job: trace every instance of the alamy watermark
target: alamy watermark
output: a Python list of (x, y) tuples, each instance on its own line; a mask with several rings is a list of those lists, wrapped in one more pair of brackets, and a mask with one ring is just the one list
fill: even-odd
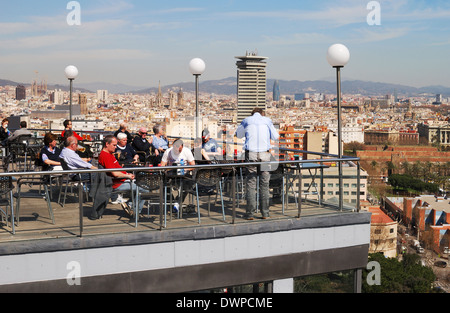
[(68, 25), (71, 26), (77, 26), (81, 25), (81, 6), (79, 2), (77, 1), (71, 1), (67, 3), (67, 10), (71, 10), (68, 14), (66, 20)]
[(72, 262), (67, 263), (66, 268), (69, 271), (66, 277), (67, 284), (70, 286), (80, 286), (81, 284), (81, 266), (79, 262), (75, 261), (70, 261)]
[(369, 26), (372, 26), (377, 25), (377, 26), (381, 25), (381, 6), (379, 2), (377, 1), (370, 1), (367, 5), (367, 10), (371, 10), (367, 16), (367, 22)]
[(381, 265), (376, 261), (372, 261), (367, 264), (367, 270), (371, 270), (370, 271), (367, 276), (366, 280), (368, 285), (371, 286), (377, 285), (377, 286), (381, 285)]

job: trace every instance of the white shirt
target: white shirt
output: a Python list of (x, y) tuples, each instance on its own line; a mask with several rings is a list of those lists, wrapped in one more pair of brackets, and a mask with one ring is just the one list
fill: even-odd
[(175, 163), (180, 164), (181, 159), (183, 159), (185, 164), (186, 165), (190, 164), (188, 163), (196, 160), (195, 159), (190, 149), (183, 147), (182, 151), (179, 154), (178, 151), (173, 149), (173, 147), (172, 147), (165, 151), (165, 152), (162, 158), (162, 162), (167, 162), (167, 166), (172, 166), (174, 162)]

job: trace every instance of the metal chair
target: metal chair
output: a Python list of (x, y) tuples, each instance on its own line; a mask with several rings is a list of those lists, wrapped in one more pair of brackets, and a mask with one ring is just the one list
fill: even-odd
[(31, 133), (30, 135), (21, 135), (12, 141), (9, 141), (7, 144), (8, 155), (11, 155), (10, 161), (13, 171), (20, 171), (22, 167), (25, 172), (27, 168), (28, 149), (27, 148), (28, 142), (32, 137)]
[[(136, 198), (135, 203), (137, 204), (142, 200), (147, 201), (147, 215), (149, 215), (149, 205), (159, 205), (159, 209), (162, 210), (163, 206), (162, 196), (163, 176), (162, 171), (148, 172), (140, 171), (135, 174), (135, 184), (137, 185), (136, 194)], [(164, 208), (164, 228), (166, 225), (166, 211)], [(138, 215), (135, 210), (136, 225), (137, 225)], [(141, 192), (142, 189), (146, 190), (146, 192)]]
[[(68, 186), (71, 185), (71, 187), (76, 186), (78, 186), (78, 188), (84, 188), (84, 189), (86, 196), (86, 201), (90, 200), (89, 199), (89, 193), (87, 189), (85, 187), (88, 182), (89, 184), (91, 180), (89, 174), (89, 178), (82, 178), (81, 174), (73, 174), (76, 175), (72, 177), (71, 178), (69, 173), (63, 175), (60, 186), (60, 190), (58, 199), (58, 203), (63, 207), (65, 206), (66, 199)], [(66, 161), (62, 158), (59, 159), (64, 172), (65, 171), (71, 171)], [(64, 183), (65, 184), (65, 188), (63, 202), (61, 205), (61, 198), (62, 190)]]
[[(208, 216), (210, 216), (210, 199), (212, 195), (217, 195), (217, 186), (219, 186), (219, 190), (220, 194), (223, 220), (225, 221), (225, 214), (223, 198), (222, 189), (222, 179), (221, 170), (218, 168), (206, 168), (202, 169), (196, 169), (193, 176), (195, 184), (194, 186), (194, 190), (188, 190), (187, 192), (196, 196), (197, 209), (198, 219), (199, 225), (201, 222), (200, 213), (199, 196), (208, 196)], [(215, 206), (216, 201), (214, 201)]]
[[(5, 206), (5, 210), (0, 208), (0, 214), (2, 217), (2, 222), (4, 217), (6, 221), (7, 228), (9, 224), (8, 222), (10, 214), (11, 218), (11, 223), (12, 233), (15, 234), (15, 221), (14, 214), (13, 191), (14, 187), (13, 185), (11, 176), (4, 176), (0, 178), (0, 206)], [(9, 207), (10, 212), (11, 213), (7, 212)]]
[[(20, 204), (21, 198), (42, 198), (42, 195), (40, 191), (40, 187), (44, 186), (44, 199), (46, 200), (48, 208), (50, 218), (53, 224), (55, 224), (54, 214), (51, 205), (48, 184), (50, 183), (43, 177), (34, 175), (32, 176), (24, 176), (19, 178), (17, 182), (17, 192), (13, 196), (17, 199), (16, 204), (16, 213), (17, 225), (19, 225), (20, 208)], [(27, 185), (31, 187), (34, 186), (39, 186), (39, 190), (30, 190), (24, 193), (22, 191), (22, 185)]]

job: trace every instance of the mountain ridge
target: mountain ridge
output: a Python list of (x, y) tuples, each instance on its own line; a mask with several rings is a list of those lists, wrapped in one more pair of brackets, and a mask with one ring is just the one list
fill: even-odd
[[(360, 94), (364, 96), (380, 96), (397, 93), (400, 96), (417, 96), (425, 94), (431, 95), (441, 94), (445, 97), (450, 97), (450, 87), (440, 86), (436, 86), (414, 87), (398, 84), (376, 82), (357, 80), (343, 80), (341, 85), (343, 94)], [(315, 93), (332, 94), (336, 93), (336, 82), (329, 80), (300, 81), (294, 80), (267, 79), (267, 91), (272, 92), (275, 80), (278, 80), (280, 87), (280, 93), (283, 95), (293, 95), (296, 93)], [(158, 93), (158, 87), (143, 88), (124, 84), (117, 84), (98, 82), (93, 83), (86, 83), (75, 85), (75, 90), (79, 90), (83, 92), (94, 92), (99, 89), (105, 89), (112, 93), (133, 93), (137, 94), (154, 93)], [(203, 81), (198, 85), (201, 92), (229, 95), (235, 95), (237, 91), (237, 82), (236, 77), (228, 77), (223, 79)], [(195, 86), (194, 82), (181, 82), (160, 87), (165, 94), (169, 89), (175, 91), (181, 90), (191, 92), (195, 91)], [(31, 84), (18, 83), (10, 80), (0, 79), (0, 86), (13, 85), (23, 85), (28, 86)], [(49, 84), (47, 89), (59, 89), (68, 91), (69, 87), (65, 85), (53, 84)]]

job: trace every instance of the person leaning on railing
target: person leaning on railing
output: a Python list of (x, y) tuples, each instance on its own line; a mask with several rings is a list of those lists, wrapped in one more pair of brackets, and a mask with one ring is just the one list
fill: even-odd
[[(269, 162), (271, 159), (270, 149), (272, 148), (271, 144), (271, 140), (278, 140), (279, 135), (273, 125), (271, 119), (264, 116), (264, 111), (260, 108), (255, 108), (252, 112), (251, 116), (244, 119), (236, 131), (237, 138), (245, 138), (244, 148), (245, 152), (245, 162)], [(247, 204), (245, 218), (249, 220), (253, 219), (256, 212), (257, 190), (257, 167), (248, 167), (247, 186)], [(260, 206), (263, 220), (269, 217), (269, 198), (270, 192), (269, 188), (270, 178), (270, 172), (262, 166), (259, 184)]]

